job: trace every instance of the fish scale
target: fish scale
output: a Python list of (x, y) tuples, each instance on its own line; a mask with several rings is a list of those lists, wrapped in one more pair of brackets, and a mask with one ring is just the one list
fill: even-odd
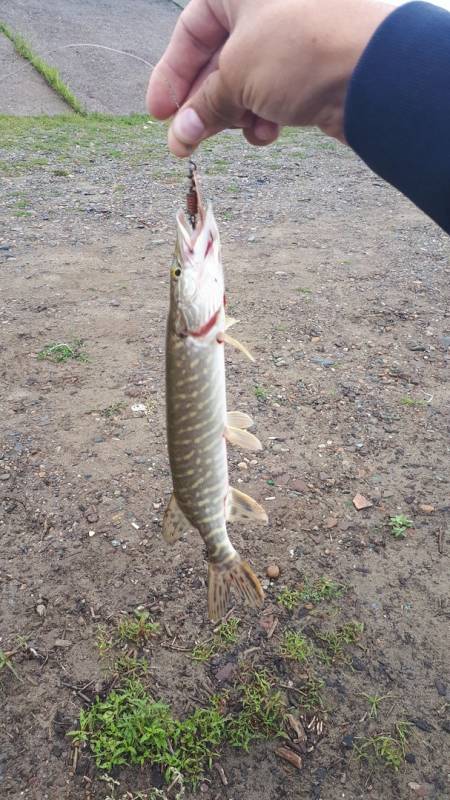
[(224, 284), (219, 235), (211, 207), (205, 211), (199, 198), (198, 223), (194, 229), (181, 212), (177, 217), (177, 243), (174, 261), (171, 268), (170, 299), (166, 341), (166, 400), (168, 449), (173, 485), (173, 493), (163, 519), (163, 537), (172, 544), (191, 528), (196, 528), (206, 545), (208, 557), (208, 608), (210, 619), (217, 620), (226, 612), (231, 587), (250, 605), (261, 603), (263, 594), (259, 581), (249, 566), (242, 560), (230, 541), (227, 530), (227, 522), (267, 522), (266, 512), (251, 498), (229, 486), (226, 441), (241, 447), (261, 449), (260, 442), (246, 429), (253, 424), (249, 416), (239, 411), (227, 415), (226, 398), (224, 344), (230, 343), (248, 355), (248, 350), (226, 334), (227, 324), (224, 305)]

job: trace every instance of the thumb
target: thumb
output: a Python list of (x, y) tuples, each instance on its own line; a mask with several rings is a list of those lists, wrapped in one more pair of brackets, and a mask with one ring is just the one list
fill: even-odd
[(252, 125), (253, 115), (242, 107), (233, 99), (231, 90), (224, 82), (222, 72), (218, 69), (208, 75), (200, 87), (177, 113), (169, 130), (169, 149), (175, 156), (184, 157), (190, 155), (197, 145), (203, 140), (227, 128), (246, 127)]

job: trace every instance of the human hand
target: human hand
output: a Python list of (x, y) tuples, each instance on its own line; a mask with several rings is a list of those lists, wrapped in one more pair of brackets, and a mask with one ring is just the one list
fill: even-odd
[(228, 0), (192, 0), (180, 16), (166, 51), (151, 75), (147, 96), (148, 111), (161, 120), (175, 115), (169, 131), (169, 147), (174, 155), (187, 157), (201, 141), (227, 128), (241, 128), (248, 141), (255, 145), (265, 145), (275, 141), (282, 125), (317, 126), (330, 135), (344, 142), (343, 121), (347, 86), (358, 60), (376, 29), (393, 9), (391, 5), (375, 0)]

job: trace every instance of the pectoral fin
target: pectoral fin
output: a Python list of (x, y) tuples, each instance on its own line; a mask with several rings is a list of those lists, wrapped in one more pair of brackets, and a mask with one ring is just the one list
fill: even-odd
[(224, 435), (227, 441), (240, 448), (247, 449), (255, 451), (262, 450), (261, 442), (252, 434), (245, 430), (238, 428), (226, 426), (224, 431)]
[(237, 411), (232, 412), (227, 412), (227, 425), (233, 428), (246, 429), (252, 426), (254, 422), (251, 417), (247, 414), (243, 412)]
[(225, 332), (222, 335), (222, 337), (224, 342), (232, 346), (236, 349), (241, 351), (243, 353), (253, 362), (255, 362), (254, 358), (245, 346)]
[(162, 525), (162, 534), (165, 541), (169, 544), (173, 544), (186, 532), (192, 527), (187, 519), (179, 507), (174, 494), (173, 493), (165, 512)]
[(260, 522), (264, 524), (268, 524), (268, 517), (265, 511), (253, 498), (234, 488), (229, 487), (226, 503), (226, 520), (230, 522), (249, 521)]

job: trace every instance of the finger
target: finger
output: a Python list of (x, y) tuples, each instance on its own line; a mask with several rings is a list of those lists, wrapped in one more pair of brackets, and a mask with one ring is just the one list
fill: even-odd
[(228, 35), (224, 22), (219, 20), (212, 8), (212, 4), (206, 0), (192, 0), (179, 17), (169, 44), (162, 58), (156, 66), (150, 78), (147, 94), (147, 106), (150, 113), (160, 119), (165, 119), (172, 115), (184, 101), (200, 70), (209, 62), (216, 51), (222, 46)]
[(169, 131), (169, 148), (173, 154), (182, 157), (189, 155), (201, 141), (223, 130), (233, 127), (245, 127), (251, 124), (253, 115), (235, 101), (224, 81), (220, 70), (216, 70), (207, 77), (196, 94), (190, 98), (187, 105), (181, 109), (175, 117)]
[(265, 146), (271, 144), (276, 141), (280, 133), (280, 126), (276, 124), (258, 117), (257, 116), (250, 127), (244, 129), (243, 133), (249, 143), (255, 146)]

